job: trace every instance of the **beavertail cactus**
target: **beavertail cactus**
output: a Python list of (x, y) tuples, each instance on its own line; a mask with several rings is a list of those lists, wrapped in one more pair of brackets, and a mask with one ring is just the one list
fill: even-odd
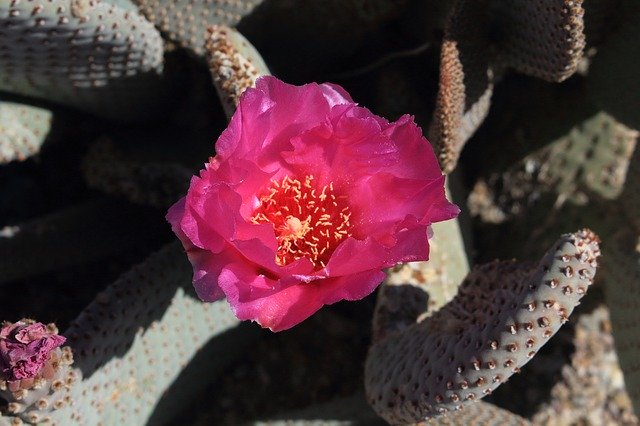
[(593, 280), (599, 255), (598, 238), (589, 229), (565, 235), (546, 253), (537, 266), (512, 262), (495, 262), (475, 268), (463, 282), (456, 297), (447, 305), (431, 317), (375, 342), (370, 350), (365, 367), (365, 383), (368, 401), (380, 415), (392, 424), (416, 422), (462, 408), (465, 404), (481, 399), (525, 365), (567, 319)]
[(50, 412), (68, 405), (70, 400), (68, 390), (76, 380), (76, 373), (70, 369), (73, 358), (69, 347), (60, 348), (66, 339), (58, 334), (57, 328), (52, 324), (46, 325), (26, 319), (13, 323), (4, 323), (0, 332), (0, 395), (9, 401), (7, 412), (18, 416), (25, 421), (36, 423), (51, 420)]
[[(487, 178), (480, 178), (469, 197), (469, 205), (472, 215), (480, 216), (485, 222), (499, 222), (515, 216), (524, 216), (528, 213), (548, 195), (553, 203), (558, 206), (568, 201), (581, 205), (591, 200), (612, 200), (620, 196), (638, 137), (638, 131), (629, 128), (617, 121), (606, 112), (598, 112), (572, 127), (566, 134), (550, 142), (540, 138), (545, 144), (542, 148), (530, 153), (520, 160), (514, 163), (506, 170), (491, 173)], [(634, 199), (631, 193), (622, 200)], [(516, 143), (508, 137), (505, 142)]]

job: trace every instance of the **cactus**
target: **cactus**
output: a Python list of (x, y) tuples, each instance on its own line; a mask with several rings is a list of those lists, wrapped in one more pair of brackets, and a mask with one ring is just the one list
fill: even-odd
[[(258, 349), (247, 350), (257, 329), (238, 325), (223, 301), (205, 305), (196, 300), (190, 287), (191, 272), (182, 249), (172, 243), (98, 294), (66, 332), (67, 342), (53, 354), (43, 375), (19, 392), (0, 381), (0, 426), (48, 420), (56, 424), (150, 424), (203, 422), (209, 410), (234, 410), (234, 414), (213, 416), (253, 424), (367, 424), (427, 421), (431, 424), (636, 423), (621, 381), (621, 370), (636, 411), (640, 405), (635, 344), (638, 267), (638, 134), (637, 91), (638, 6), (634, 0), (455, 0), (433, 2), (378, 0), (211, 0), (0, 0), (0, 92), (0, 132), (0, 296), (2, 312), (11, 319), (35, 315), (62, 325), (127, 262), (156, 250), (168, 237), (162, 210), (185, 192), (191, 174), (207, 157), (243, 91), (270, 70), (289, 82), (332, 81), (344, 86), (362, 106), (381, 110), (388, 119), (411, 113), (429, 134), (445, 171), (456, 181), (455, 200), (474, 217), (435, 225), (429, 261), (392, 267), (374, 302), (332, 306), (306, 325), (351, 337), (333, 341), (318, 332), (265, 337)], [(537, 265), (512, 261), (488, 263), (468, 270), (469, 262), (538, 255), (560, 234), (584, 225), (603, 237), (604, 267), (583, 309), (574, 311), (577, 325), (550, 341), (534, 363), (487, 401), (477, 401), (528, 361), (573, 309), (595, 270), (586, 257), (598, 255), (594, 237), (586, 231), (564, 237)], [(257, 380), (295, 383), (285, 395), (248, 391), (246, 372)], [(272, 346), (292, 344), (291, 357), (297, 369), (254, 361), (279, 356)], [(361, 387), (363, 361), (372, 313), (373, 343), (365, 362), (367, 395), (345, 396)], [(603, 308), (588, 313), (602, 291), (606, 294), (620, 370)], [(333, 354), (329, 368), (317, 361), (324, 350)], [(73, 169), (82, 169), (84, 183)]]
[(598, 239), (591, 231), (584, 230), (574, 234), (564, 235), (547, 253), (537, 266), (507, 262), (496, 262), (478, 267), (467, 276), (454, 300), (431, 317), (374, 343), (368, 355), (365, 370), (365, 383), (368, 401), (380, 415), (392, 424), (415, 422), (459, 409), (464, 405), (488, 395), (501, 383), (527, 363), (567, 319), (593, 280), (599, 254)]
[(238, 103), (240, 96), (244, 90), (255, 85), (257, 77), (263, 75), (270, 75), (270, 72), (259, 53), (242, 34), (228, 27), (217, 25), (208, 28), (208, 37), (205, 45), (207, 52), (207, 58), (214, 83), (228, 118), (232, 116)]
[(38, 152), (45, 141), (50, 129), (52, 120), (52, 115), (51, 111), (41, 108), (12, 102), (0, 101), (0, 164), (4, 164), (12, 161), (22, 161)]
[[(520, 1), (513, 5), (489, 0), (477, 1), (458, 0), (448, 20), (442, 47), (440, 70), (440, 84), (436, 108), (429, 132), (430, 139), (435, 145), (443, 170), (448, 173), (454, 169), (464, 144), (484, 120), (488, 112), (495, 80), (505, 67), (512, 67), (521, 72), (551, 81), (562, 81), (575, 72), (585, 44), (582, 19), (583, 10), (579, 2), (569, 0), (543, 1)], [(492, 41), (492, 27), (498, 32), (498, 41)]]
[(469, 270), (467, 258), (464, 248), (459, 225), (457, 220), (433, 224), (434, 236), (430, 242), (430, 256), (429, 261), (408, 263), (392, 269), (385, 283), (379, 291), (376, 309), (373, 319), (373, 331), (374, 339), (379, 339), (383, 336), (403, 328), (414, 322), (419, 315), (430, 314), (442, 307), (454, 297), (460, 283)]
[(131, 9), (103, 2), (83, 0), (57, 0), (37, 3), (3, 0), (0, 4), (0, 50), (4, 54), (0, 71), (0, 89), (19, 94), (41, 98), (82, 109), (102, 116), (128, 121), (151, 116), (162, 104), (163, 86), (161, 77), (164, 65), (162, 40), (158, 31), (141, 16)]
[[(217, 336), (221, 346), (228, 338), (222, 335), (238, 323), (224, 302), (203, 304), (196, 300), (192, 289), (183, 287), (189, 283), (191, 270), (178, 243), (173, 243), (152, 256), (97, 295), (95, 300), (79, 316), (65, 333), (68, 339), (67, 344), (73, 351), (73, 375), (75, 383), (71, 383), (58, 398), (66, 402), (57, 405), (47, 416), (55, 424), (140, 424), (149, 419), (156, 404), (160, 403), (154, 415), (161, 416), (158, 409), (170, 410), (174, 401), (163, 401), (161, 397), (196, 352), (212, 338)], [(233, 354), (219, 346), (214, 351), (216, 358), (210, 359), (208, 369), (220, 371)], [(244, 330), (234, 338), (233, 352), (250, 342), (251, 330)], [(18, 414), (25, 421), (31, 421), (36, 401)], [(197, 392), (198, 380), (194, 378), (190, 392)], [(184, 393), (180, 398), (189, 398)]]
[[(553, 199), (555, 205), (559, 206), (565, 203), (584, 204), (590, 200), (612, 200), (617, 198), (622, 191), (631, 155), (637, 142), (638, 132), (623, 125), (604, 112), (599, 112), (573, 127), (562, 137), (550, 142), (513, 164), (505, 171), (491, 173), (488, 177), (477, 182), (470, 196), (470, 205), (472, 214), (486, 216), (488, 221), (502, 221), (514, 216), (522, 215), (538, 203), (547, 195)], [(493, 220), (488, 217), (494, 214), (499, 216), (500, 220)], [(487, 209), (498, 209), (492, 213)]]
[(45, 325), (28, 319), (24, 319), (16, 323), (5, 323), (0, 334), (0, 344), (3, 372), (7, 379), (0, 379), (0, 394), (9, 401), (7, 411), (31, 423), (37, 423), (45, 420), (50, 412), (61, 408), (69, 403), (66, 392), (76, 379), (75, 373), (69, 368), (73, 361), (70, 347), (59, 348), (66, 339), (58, 335), (58, 331), (54, 324)]
[[(610, 311), (600, 303), (596, 308), (582, 315), (576, 323), (573, 341), (576, 348), (572, 356), (570, 365), (565, 365), (561, 372), (562, 380), (555, 384), (551, 392), (551, 399), (544, 403), (532, 419), (534, 424), (637, 424), (638, 420), (633, 414), (633, 409), (624, 385), (611, 331)], [(602, 401), (616, 401), (616, 411), (608, 410)], [(602, 263), (604, 273), (606, 268), (606, 262)]]

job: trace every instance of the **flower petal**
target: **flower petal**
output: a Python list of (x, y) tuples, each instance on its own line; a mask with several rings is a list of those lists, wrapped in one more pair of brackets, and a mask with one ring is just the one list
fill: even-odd
[[(275, 282), (263, 275), (256, 275), (242, 264), (235, 263), (226, 266), (220, 277), (220, 285), (225, 291), (229, 302), (237, 317), (244, 320), (254, 320), (262, 326), (275, 331), (280, 331), (288, 329), (303, 321), (325, 305), (335, 303), (341, 300), (358, 300), (371, 293), (384, 278), (385, 274), (379, 270), (373, 271), (367, 271), (342, 277), (330, 278), (309, 283), (288, 283), (279, 289), (268, 291), (276, 286)], [(247, 291), (247, 287), (256, 291)]]

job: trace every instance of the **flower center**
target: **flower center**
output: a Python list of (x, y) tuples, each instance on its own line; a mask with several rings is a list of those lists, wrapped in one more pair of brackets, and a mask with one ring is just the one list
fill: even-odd
[(313, 176), (307, 175), (303, 182), (286, 176), (280, 181), (272, 180), (267, 194), (260, 197), (260, 204), (251, 218), (251, 222), (256, 224), (273, 223), (278, 244), (276, 264), (283, 266), (303, 257), (307, 258), (319, 269), (325, 267), (332, 253), (343, 238), (350, 236), (351, 225), (349, 221), (351, 213), (346, 203), (346, 196), (335, 195), (332, 182), (319, 189), (315, 184)]

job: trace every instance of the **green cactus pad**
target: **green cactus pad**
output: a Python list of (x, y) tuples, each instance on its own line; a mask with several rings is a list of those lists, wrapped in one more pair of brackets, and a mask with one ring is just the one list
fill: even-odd
[[(611, 330), (610, 309), (601, 304), (594, 309), (582, 309), (574, 325), (575, 329), (571, 332), (574, 349), (570, 364), (562, 367), (561, 378), (551, 389), (550, 396), (537, 411), (531, 421), (538, 425), (634, 425), (639, 423), (633, 412), (633, 408), (626, 390)], [(607, 264), (606, 257), (603, 259), (600, 277), (604, 276)], [(504, 397), (513, 398), (513, 391)], [(551, 357), (559, 354), (546, 354)], [(595, 298), (590, 298), (592, 303)], [(609, 248), (605, 253), (609, 254)]]
[(430, 247), (429, 261), (413, 262), (400, 265), (391, 270), (385, 283), (379, 290), (374, 318), (373, 330), (374, 340), (378, 340), (388, 333), (394, 332), (414, 323), (420, 315), (428, 315), (442, 307), (454, 297), (460, 284), (469, 270), (469, 266), (459, 225), (457, 219), (432, 224), (434, 235), (429, 241)]
[(84, 0), (22, 1), (0, 0), (0, 51), (3, 59), (0, 65), (0, 90), (36, 97), (82, 109), (109, 118), (129, 121), (152, 116), (162, 104), (159, 100), (163, 92), (163, 43), (159, 32), (140, 15), (133, 11), (104, 2)]
[(22, 161), (31, 156), (39, 152), (40, 148), (46, 139), (50, 129), (52, 120), (52, 112), (46, 109), (27, 105), (10, 102), (0, 101), (0, 165), (13, 161)]
[(430, 426), (456, 426), (461, 425), (484, 426), (532, 426), (532, 423), (522, 417), (483, 401), (479, 401), (476, 403), (467, 405), (461, 410), (448, 413), (444, 416), (429, 420), (425, 423)]
[(268, 420), (259, 420), (248, 423), (244, 426), (350, 426), (363, 425), (382, 426), (385, 424), (383, 420), (377, 416), (367, 404), (363, 394), (357, 394), (348, 397), (338, 398), (325, 403), (314, 405), (298, 410), (283, 413), (272, 417)]
[[(498, 222), (512, 216), (530, 214), (533, 207), (547, 194), (555, 198), (557, 206), (569, 201), (582, 206), (589, 201), (616, 199), (621, 193), (633, 151), (638, 139), (638, 132), (628, 128), (606, 113), (599, 112), (570, 128), (564, 136), (547, 143), (541, 148), (529, 154), (502, 172), (495, 172), (477, 183), (469, 198), (472, 214), (477, 215), (488, 221)], [(497, 209), (498, 219), (493, 221), (489, 216), (492, 208)]]
[(199, 56), (203, 56), (205, 52), (206, 29), (210, 26), (218, 24), (230, 26), (234, 26), (246, 15), (252, 12), (264, 0), (133, 0), (144, 15), (172, 40)]
[(391, 423), (416, 422), (457, 410), (487, 395), (530, 360), (567, 319), (593, 280), (599, 254), (598, 239), (591, 231), (584, 230), (573, 234), (566, 234), (547, 252), (538, 265), (525, 265), (512, 262), (494, 262), (474, 269), (461, 285), (458, 295), (448, 304), (434, 315), (397, 333), (391, 334), (371, 346), (365, 366), (365, 387), (368, 400), (376, 412)]
[[(50, 351), (47, 364), (42, 371), (50, 370), (46, 373), (40, 372), (37, 378), (22, 380), (19, 390), (11, 391), (7, 382), (0, 380), (0, 396), (8, 401), (6, 410), (8, 415), (12, 415), (14, 423), (21, 421), (31, 424), (38, 424), (50, 422), (56, 410), (62, 409), (70, 404), (69, 389), (77, 382), (77, 375), (71, 366), (73, 362), (72, 350), (67, 346)], [(57, 329), (53, 323), (48, 325), (53, 334), (57, 334)], [(0, 414), (0, 425), (2, 420), (2, 414)]]

